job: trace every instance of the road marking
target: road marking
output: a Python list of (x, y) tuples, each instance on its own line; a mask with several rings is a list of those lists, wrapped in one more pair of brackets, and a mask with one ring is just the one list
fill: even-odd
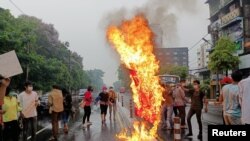
[[(40, 134), (42, 132), (48, 128), (52, 126), (51, 125), (47, 125), (47, 126), (36, 132), (36, 135)], [(31, 137), (30, 135), (27, 139), (27, 140), (31, 139)]]

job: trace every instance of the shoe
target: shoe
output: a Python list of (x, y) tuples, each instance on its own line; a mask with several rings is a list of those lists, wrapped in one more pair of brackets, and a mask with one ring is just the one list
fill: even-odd
[(54, 137), (50, 137), (49, 140), (50, 141), (57, 141), (58, 139)]
[(68, 126), (66, 125), (64, 125), (64, 129), (63, 130), (66, 135), (68, 132)]
[(84, 129), (87, 128), (87, 124), (86, 123), (82, 125), (83, 130)]
[(200, 140), (202, 139), (202, 134), (198, 134), (197, 138)]
[(188, 133), (188, 134), (185, 135), (187, 136), (193, 136), (193, 134), (192, 133)]
[(92, 125), (92, 122), (88, 122), (85, 124), (89, 125)]

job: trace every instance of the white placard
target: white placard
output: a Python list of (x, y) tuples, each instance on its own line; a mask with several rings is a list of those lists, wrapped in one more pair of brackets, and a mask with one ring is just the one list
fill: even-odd
[(0, 73), (3, 77), (7, 78), (23, 73), (23, 71), (20, 64), (16, 54), (15, 51), (10, 51), (10, 52), (0, 55)]

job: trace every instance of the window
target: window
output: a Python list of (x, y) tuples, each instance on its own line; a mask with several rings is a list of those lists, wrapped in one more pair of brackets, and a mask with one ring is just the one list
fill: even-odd
[(179, 53), (175, 52), (174, 51), (174, 55), (177, 55)]
[(183, 52), (183, 55), (186, 55), (186, 52)]
[(182, 58), (185, 60), (188, 58), (184, 57)]

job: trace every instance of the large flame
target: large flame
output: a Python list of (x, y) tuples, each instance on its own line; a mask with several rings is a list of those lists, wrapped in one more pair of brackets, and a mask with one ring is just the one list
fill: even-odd
[(110, 26), (107, 31), (107, 37), (110, 43), (116, 50), (120, 54), (121, 60), (126, 67), (130, 70), (130, 77), (132, 81), (131, 86), (133, 94), (133, 100), (135, 104), (136, 111), (136, 115), (154, 125), (150, 129), (146, 129), (145, 123), (134, 122), (134, 130), (130, 137), (124, 132), (120, 133), (117, 138), (128, 140), (138, 141), (143, 140), (151, 140), (156, 138), (157, 134), (157, 127), (160, 121), (160, 109), (162, 98), (162, 92), (163, 90), (159, 83), (159, 79), (156, 75), (159, 68), (159, 64), (155, 57), (153, 53), (153, 42), (152, 40), (153, 34), (148, 25), (147, 21), (144, 17), (140, 16), (136, 16), (131, 20), (123, 22), (121, 26), (118, 27), (114, 26)]

